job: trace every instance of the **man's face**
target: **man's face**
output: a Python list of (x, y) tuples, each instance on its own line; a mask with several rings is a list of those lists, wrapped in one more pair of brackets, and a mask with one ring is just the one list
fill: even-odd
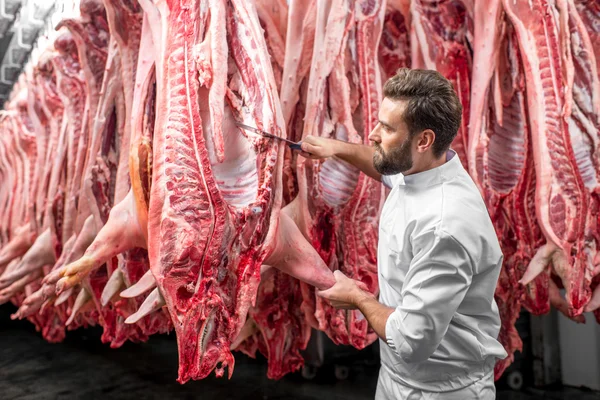
[(407, 127), (403, 119), (403, 115), (406, 105), (406, 101), (397, 101), (384, 98), (379, 111), (379, 122), (368, 138), (373, 142), (375, 150), (373, 159), (374, 167), (377, 171), (383, 175), (392, 175), (404, 172), (409, 170), (413, 167), (412, 150), (412, 140)]

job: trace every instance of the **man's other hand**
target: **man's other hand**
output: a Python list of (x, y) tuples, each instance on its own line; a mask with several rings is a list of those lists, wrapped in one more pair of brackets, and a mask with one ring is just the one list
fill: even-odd
[(374, 297), (372, 294), (361, 289), (366, 287), (362, 282), (358, 282), (345, 276), (340, 270), (334, 271), (336, 283), (330, 288), (322, 291), (318, 290), (316, 292), (317, 295), (330, 301), (330, 302), (335, 308), (346, 309), (357, 309), (360, 300), (365, 297)]

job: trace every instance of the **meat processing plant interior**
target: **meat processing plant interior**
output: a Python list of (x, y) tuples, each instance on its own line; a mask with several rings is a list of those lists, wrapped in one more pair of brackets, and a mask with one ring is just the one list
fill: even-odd
[(441, 400), (600, 400), (600, 0), (0, 0), (0, 400), (140, 399)]

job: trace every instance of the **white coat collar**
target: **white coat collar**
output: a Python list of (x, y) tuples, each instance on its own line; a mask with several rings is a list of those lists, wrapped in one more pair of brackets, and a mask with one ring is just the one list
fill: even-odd
[(436, 185), (454, 178), (463, 167), (458, 156), (455, 151), (449, 150), (446, 155), (446, 162), (440, 166), (421, 172), (405, 176), (401, 174), (402, 179), (398, 179), (399, 185), (421, 187)]

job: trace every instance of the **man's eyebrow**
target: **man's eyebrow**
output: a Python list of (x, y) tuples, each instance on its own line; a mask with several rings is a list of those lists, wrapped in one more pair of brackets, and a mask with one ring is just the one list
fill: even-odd
[(395, 129), (392, 126), (385, 122), (381, 120), (378, 120), (380, 124), (392, 130)]

